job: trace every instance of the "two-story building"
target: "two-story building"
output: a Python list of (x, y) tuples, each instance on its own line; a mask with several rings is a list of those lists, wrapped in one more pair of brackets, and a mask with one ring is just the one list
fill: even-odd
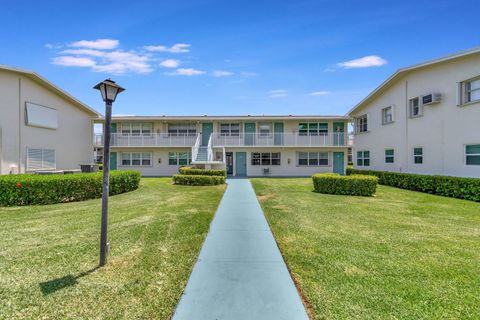
[[(151, 116), (113, 117), (111, 145), (112, 145), (111, 164), (112, 169), (139, 169), (144, 176), (167, 176), (177, 173), (180, 166), (193, 165), (206, 168), (225, 168), (230, 176), (307, 176), (317, 172), (336, 172), (344, 175), (347, 159), (348, 142), (347, 129), (349, 118), (344, 116), (289, 116)], [(101, 147), (103, 140), (102, 135), (96, 135), (95, 140), (96, 147)]]
[(473, 177), (480, 177), (480, 48), (476, 48), (401, 69), (396, 72), (350, 111), (348, 115), (354, 119), (354, 167), (360, 169)]
[(41, 171), (72, 170), (79, 170), (79, 163), (92, 163), (93, 142), (93, 120), (101, 118), (100, 114), (38, 74), (31, 71), (0, 65), (0, 174), (10, 174)]

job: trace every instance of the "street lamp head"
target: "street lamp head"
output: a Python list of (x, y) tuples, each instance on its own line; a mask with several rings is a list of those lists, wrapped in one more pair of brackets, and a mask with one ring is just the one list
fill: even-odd
[(116, 84), (115, 82), (110, 79), (106, 79), (106, 80), (97, 84), (94, 88), (100, 91), (102, 96), (103, 101), (108, 102), (106, 103), (111, 103), (115, 101), (117, 94), (125, 90), (125, 89)]

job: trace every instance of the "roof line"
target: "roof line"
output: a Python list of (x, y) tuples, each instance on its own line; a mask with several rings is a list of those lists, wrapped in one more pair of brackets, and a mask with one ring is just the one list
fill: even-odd
[(360, 107), (370, 99), (377, 93), (397, 77), (401, 74), (424, 67), (439, 63), (461, 57), (480, 52), (480, 47), (476, 47), (461, 51), (438, 58), (429, 60), (398, 69), (397, 71), (384, 81), (375, 89), (368, 95), (353, 107), (352, 109), (348, 111), (346, 115), (349, 115), (358, 108)]
[(102, 114), (96, 111), (67, 92), (51, 82), (39, 74), (33, 71), (14, 67), (9, 66), (0, 64), (0, 69), (23, 74), (31, 77), (41, 82), (46, 85), (51, 89), (52, 89), (68, 100), (69, 100), (74, 104), (88, 112), (95, 115), (99, 118), (101, 118)]

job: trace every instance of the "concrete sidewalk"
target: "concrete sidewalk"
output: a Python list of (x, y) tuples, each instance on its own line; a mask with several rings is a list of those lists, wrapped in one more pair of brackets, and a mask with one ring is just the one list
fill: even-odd
[(173, 316), (175, 320), (258, 319), (289, 319), (309, 319), (267, 223), (252, 187), (248, 179), (228, 179), (228, 186), (211, 225), (206, 239), (182, 297)]

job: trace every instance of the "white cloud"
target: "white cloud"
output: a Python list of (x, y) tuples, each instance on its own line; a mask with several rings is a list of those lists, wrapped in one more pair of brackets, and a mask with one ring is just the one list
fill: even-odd
[(180, 61), (175, 59), (167, 59), (165, 60), (161, 61), (159, 65), (166, 68), (176, 68), (180, 65)]
[(190, 76), (201, 75), (207, 73), (204, 71), (192, 68), (179, 68), (173, 72), (165, 73), (168, 75), (175, 75)]
[(98, 39), (93, 41), (87, 40), (82, 40), (73, 42), (69, 44), (70, 47), (85, 48), (104, 50), (109, 50), (117, 48), (119, 45), (119, 41), (114, 39)]
[(93, 67), (96, 65), (95, 61), (89, 58), (82, 57), (64, 56), (58, 56), (60, 57), (55, 57), (52, 61), (53, 64), (70, 67)]
[(322, 96), (330, 94), (330, 92), (328, 91), (317, 91), (310, 93), (310, 95), (315, 96)]
[(53, 63), (58, 65), (67, 66), (89, 67), (96, 72), (102, 72), (116, 74), (123, 74), (131, 72), (142, 74), (152, 72), (153, 68), (150, 64), (150, 57), (133, 52), (134, 51), (128, 52), (119, 50), (111, 51), (104, 51), (89, 49), (68, 49), (59, 52), (63, 54), (69, 54), (69, 56), (61, 56), (53, 59)]
[(143, 48), (148, 51), (153, 52), (160, 52), (179, 53), (183, 53), (188, 52), (191, 50), (189, 49), (190, 45), (188, 44), (184, 44), (181, 43), (177, 44), (172, 45), (174, 46), (169, 47), (161, 45), (153, 46), (154, 45), (144, 46)]
[(272, 90), (268, 92), (270, 98), (279, 98), (286, 97), (288, 96), (288, 92), (286, 90), (280, 89), (276, 89), (278, 90)]
[(337, 66), (345, 69), (358, 68), (376, 67), (381, 66), (386, 64), (387, 62), (386, 60), (378, 56), (374, 55), (369, 55), (371, 56), (367, 56), (360, 58), (339, 63), (338, 62)]
[(214, 70), (212, 73), (213, 76), (216, 77), (223, 77), (230, 76), (234, 75), (234, 73), (229, 71), (218, 70)]

